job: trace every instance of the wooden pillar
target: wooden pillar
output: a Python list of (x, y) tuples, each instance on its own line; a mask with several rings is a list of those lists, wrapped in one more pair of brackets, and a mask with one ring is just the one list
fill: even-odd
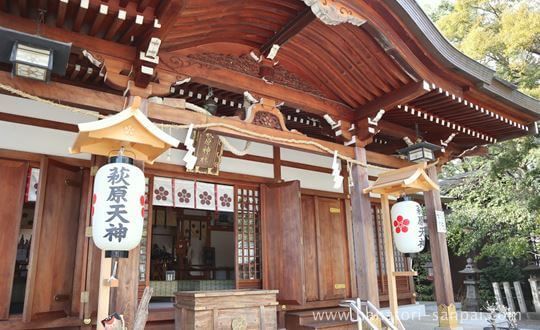
[(99, 282), (99, 294), (97, 316), (96, 325), (97, 323), (97, 330), (103, 330), (104, 328), (102, 324), (101, 325), (101, 320), (105, 319), (110, 314), (109, 310), (109, 306), (110, 286), (105, 284), (110, 278), (112, 269), (111, 264), (111, 258), (105, 258), (105, 251), (101, 251), (101, 260)]
[(394, 250), (392, 233), (390, 208), (387, 194), (381, 194), (381, 206), (383, 226), (384, 249), (385, 255), (385, 266), (387, 278), (389, 306), (392, 321), (396, 328), (399, 324), (398, 307), (397, 290), (395, 272), (395, 267)]
[[(446, 233), (440, 233), (437, 228), (436, 211), (442, 211), (442, 205), (439, 191), (433, 190), (425, 193), (424, 194), (429, 235), (430, 247), (432, 258), (435, 292), (438, 309), (439, 327), (443, 329), (454, 329), (458, 328), (457, 314), (454, 299), (451, 274), (448, 253), (446, 237)], [(427, 169), (428, 176), (435, 182), (438, 182), (437, 174), (437, 170), (434, 166)]]
[[(378, 283), (377, 279), (375, 243), (374, 232), (374, 224), (369, 196), (369, 194), (364, 194), (363, 190), (369, 187), (368, 175), (367, 168), (355, 165), (352, 169), (351, 179), (354, 185), (351, 190), (352, 222), (353, 237), (354, 263), (356, 271), (356, 284), (359, 298), (363, 300), (368, 300), (379, 307)], [(361, 147), (355, 147), (355, 159), (361, 162), (367, 163), (366, 150)]]
[(138, 302), (139, 266), (139, 252), (140, 246), (138, 246), (129, 252), (129, 257), (119, 259), (118, 266), (118, 279), (119, 285), (116, 289), (115, 310), (110, 312), (115, 311), (123, 315), (127, 329), (133, 329)]
[(281, 156), (280, 147), (277, 146), (273, 146), (273, 161), (274, 179), (277, 183), (282, 181), (281, 164)]

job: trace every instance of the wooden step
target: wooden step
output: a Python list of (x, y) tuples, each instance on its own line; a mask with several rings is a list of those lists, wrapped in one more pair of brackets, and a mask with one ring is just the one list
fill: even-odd
[(353, 323), (349, 321), (316, 321), (318, 322), (314, 322), (303, 325), (303, 329), (307, 330), (324, 329), (328, 330), (329, 329), (355, 330), (359, 329), (356, 323)]
[[(302, 330), (325, 329), (348, 329), (351, 324), (353, 330), (355, 325), (349, 321), (349, 308), (336, 307), (334, 308), (317, 309), (300, 311), (288, 312), (286, 315), (286, 324), (287, 330)], [(347, 319), (340, 320), (340, 316)]]

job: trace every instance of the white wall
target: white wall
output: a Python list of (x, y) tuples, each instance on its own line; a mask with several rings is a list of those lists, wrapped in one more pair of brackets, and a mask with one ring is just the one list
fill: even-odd
[(76, 133), (32, 126), (0, 121), (0, 148), (29, 152), (85, 159), (90, 159), (90, 154), (83, 154), (71, 155), (68, 151), (75, 139)]

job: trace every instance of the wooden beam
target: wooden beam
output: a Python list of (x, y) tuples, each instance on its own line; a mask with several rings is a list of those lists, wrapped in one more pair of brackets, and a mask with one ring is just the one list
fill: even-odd
[(387, 276), (388, 295), (391, 320), (396, 327), (399, 325), (398, 302), (396, 280), (394, 276), (395, 271), (394, 250), (392, 233), (390, 209), (388, 197), (386, 194), (381, 194), (381, 208), (383, 227), (384, 254), (385, 256), (385, 268)]
[[(124, 45), (94, 37), (88, 36), (43, 24), (41, 26), (41, 36), (63, 42), (73, 43), (73, 46), (91, 51), (95, 55), (105, 55), (111, 57), (132, 61), (136, 60), (136, 49), (130, 46)], [(0, 26), (11, 29), (31, 34), (34, 34), (36, 30), (36, 24), (34, 21), (10, 15), (4, 12), (0, 12)]]
[(92, 36), (95, 36), (100, 29), (106, 16), (108, 15), (109, 8), (106, 4), (101, 4), (95, 18), (94, 19), (92, 25), (88, 34)]
[(117, 34), (120, 29), (125, 22), (126, 21), (127, 13), (125, 10), (119, 10), (117, 14), (117, 17), (115, 18), (105, 34), (104, 39), (108, 40), (112, 40)]
[(430, 84), (425, 81), (421, 81), (410, 83), (365, 104), (357, 109), (356, 120), (359, 120), (374, 116), (382, 109), (386, 111), (390, 111), (399, 104), (403, 104), (429, 92), (431, 89)]
[[(445, 315), (451, 319), (444, 320), (441, 316), (441, 307), (443, 311), (453, 306), (455, 311), (451, 272), (450, 267), (446, 237), (446, 233), (439, 232), (437, 223), (436, 212), (442, 212), (442, 205), (439, 191), (433, 190), (434, 191), (425, 192), (424, 196), (426, 208), (426, 215), (429, 234), (430, 249), (432, 258), (434, 278), (435, 294), (439, 312), (439, 323), (440, 327), (451, 328), (445, 325), (455, 320), (456, 315)], [(427, 173), (432, 180), (437, 182), (438, 178), (436, 167), (427, 168)]]
[(388, 155), (383, 154), (367, 150), (366, 152), (368, 163), (373, 164), (379, 165), (383, 167), (392, 168), (399, 168), (409, 166), (415, 164), (410, 161), (398, 158), (394, 156)]
[[(9, 113), (0, 112), (0, 121), (4, 121), (11, 122), (38, 127), (60, 130), (70, 132), (78, 132), (78, 128), (76, 124), (73, 124), (32, 117), (23, 116)], [(280, 150), (280, 147), (274, 147), (274, 152), (273, 157), (266, 157), (249, 154), (242, 156), (236, 155), (229, 151), (225, 150), (223, 154), (224, 157), (274, 165), (274, 171), (275, 177), (281, 178), (281, 172), (276, 176), (276, 159), (278, 159), (276, 149)], [(282, 160), (279, 153), (279, 164), (284, 167), (289, 167), (308, 171), (324, 173), (331, 174), (333, 170), (330, 168), (290, 161)], [(182, 144), (176, 149), (185, 151), (186, 149)], [(375, 176), (369, 176), (369, 180), (373, 181), (378, 178)], [(344, 166), (342, 170), (346, 170)]]
[(140, 44), (141, 50), (147, 48), (150, 40), (153, 37), (158, 38), (163, 41), (168, 34), (171, 29), (174, 25), (176, 19), (184, 5), (184, 1), (180, 0), (172, 0), (163, 2), (162, 1), (156, 11), (156, 16), (158, 20), (160, 27), (156, 29), (150, 29), (142, 39)]
[[(54, 81), (47, 84), (38, 81), (16, 77), (12, 78), (9, 72), (0, 72), (0, 82), (35, 96), (63, 104), (97, 111), (105, 114), (122, 111), (124, 107), (124, 96), (91, 90), (76, 86), (59, 83)], [(273, 136), (278, 136), (286, 138), (310, 141), (315, 140), (344, 155), (354, 157), (353, 148), (330, 142), (317, 140), (300, 134), (280, 131), (250, 124), (229, 118), (208, 117), (204, 115), (190, 111), (174, 108), (159, 104), (149, 103), (149, 117), (157, 121), (181, 124), (215, 122), (224, 122), (244, 129), (256, 131)], [(266, 138), (256, 138), (235, 132), (229, 129), (217, 127), (210, 129), (222, 134), (242, 138), (248, 140), (318, 153), (326, 154), (319, 149), (309, 145), (300, 146), (292, 143), (270, 143)], [(411, 162), (392, 156), (370, 151), (366, 151), (368, 163), (390, 168), (398, 168), (411, 165)]]
[(78, 32), (79, 32), (81, 28), (87, 13), (89, 5), (89, 1), (87, 0), (81, 0), (80, 3), (78, 10), (77, 8), (77, 13), (72, 26), (73, 31)]
[(308, 25), (315, 20), (316, 16), (312, 12), (311, 8), (306, 6), (297, 16), (288, 22), (276, 33), (271, 37), (259, 48), (261, 55), (265, 56), (269, 54), (267, 54), (273, 46), (275, 44), (282, 46), (290, 39), (295, 35), (301, 31)]
[(8, 113), (0, 112), (0, 121), (4, 121), (22, 124), (59, 130), (73, 132), (78, 132), (78, 128), (77, 125), (66, 123), (37, 118), (29, 117), (13, 114)]
[(406, 136), (410, 138), (413, 142), (416, 138), (416, 130), (396, 124), (392, 122), (386, 121), (385, 122), (384, 118), (378, 123), (378, 127), (383, 134), (396, 138), (401, 139)]
[(278, 84), (268, 84), (259, 78), (243, 74), (239, 72), (191, 59), (185, 56), (166, 54), (162, 54), (160, 58), (162, 64), (167, 67), (160, 66), (162, 70), (167, 70), (175, 72), (180, 75), (191, 77), (193, 81), (238, 93), (249, 91), (258, 95), (275, 99), (281, 101), (285, 101), (288, 106), (295, 108), (301, 108), (302, 110), (320, 115), (328, 114), (337, 120), (341, 119), (351, 121), (354, 117), (354, 111), (348, 106), (341, 103)]
[[(364, 194), (363, 190), (369, 186), (369, 177), (366, 168), (358, 166), (353, 166), (352, 175), (349, 179), (354, 183), (351, 193), (352, 221), (353, 254), (356, 276), (356, 285), (359, 299), (368, 300), (377, 306), (379, 305), (376, 261), (375, 240), (373, 228), (375, 227), (369, 198), (369, 194)], [(366, 151), (364, 148), (355, 147), (355, 159), (365, 163), (368, 159)]]
[[(157, 121), (183, 124), (224, 123), (248, 131), (263, 134), (263, 137), (256, 137), (227, 128), (221, 127), (213, 127), (208, 129), (220, 134), (258, 142), (328, 155), (329, 154), (310, 144), (301, 145), (290, 142), (269, 142), (268, 136), (305, 141), (316, 141), (332, 150), (336, 150), (342, 155), (353, 157), (352, 148), (343, 145), (311, 138), (301, 134), (276, 130), (247, 123), (236, 119), (228, 118), (211, 117), (195, 112), (153, 103), (149, 103), (148, 117)], [(69, 105), (90, 109), (106, 113), (118, 112), (124, 109), (124, 97), (74, 86), (53, 82), (46, 84), (36, 81), (17, 77), (11, 78), (10, 73), (0, 71), (0, 82), (35, 96)]]
[(282, 167), (281, 160), (281, 152), (279, 147), (274, 145), (273, 150), (273, 161), (274, 179), (277, 183), (282, 181), (282, 174), (281, 165)]
[(60, 0), (58, 4), (57, 15), (56, 21), (56, 25), (57, 27), (62, 28), (64, 24), (65, 20), (66, 13), (69, 1), (70, 0)]
[[(426, 214), (429, 232), (430, 242), (430, 249), (432, 256), (437, 304), (449, 304), (454, 303), (451, 276), (449, 264), (448, 253), (446, 242), (446, 234), (438, 232), (436, 215), (435, 213), (442, 210), (442, 204), (440, 198), (440, 193), (437, 191), (430, 191), (424, 193), (426, 208)], [(432, 180), (438, 180), (437, 169), (433, 167), (427, 170), (429, 175)]]
[(18, 0), (18, 6), (19, 12), (21, 16), (28, 17), (28, 5), (27, 0)]

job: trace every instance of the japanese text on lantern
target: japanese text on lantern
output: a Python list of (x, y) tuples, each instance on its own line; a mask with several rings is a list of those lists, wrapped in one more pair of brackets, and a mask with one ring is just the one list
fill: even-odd
[(110, 172), (107, 178), (108, 180), (109, 195), (107, 199), (109, 210), (106, 214), (110, 217), (105, 221), (109, 224), (109, 228), (106, 229), (106, 233), (103, 237), (108, 239), (110, 241), (117, 238), (119, 243), (126, 237), (128, 228), (123, 225), (130, 222), (123, 216), (127, 213), (125, 201), (127, 203), (127, 190), (130, 185), (127, 179), (129, 178), (129, 168), (123, 166), (119, 168), (117, 167), (110, 168)]

